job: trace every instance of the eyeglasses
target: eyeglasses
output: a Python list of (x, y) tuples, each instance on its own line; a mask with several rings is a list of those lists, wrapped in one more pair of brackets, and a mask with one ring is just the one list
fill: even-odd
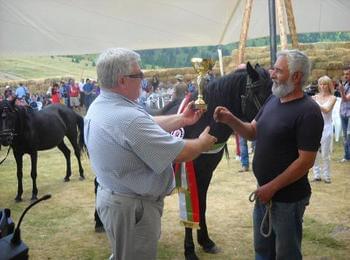
[(132, 78), (143, 79), (144, 78), (144, 74), (141, 70), (141, 72), (136, 74), (124, 75), (126, 77)]

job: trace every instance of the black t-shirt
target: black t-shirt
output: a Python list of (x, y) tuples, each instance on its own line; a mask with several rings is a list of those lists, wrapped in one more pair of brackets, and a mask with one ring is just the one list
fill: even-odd
[[(257, 122), (257, 126), (256, 147), (253, 162), (253, 169), (259, 185), (261, 186), (267, 183), (283, 172), (294, 161), (298, 158), (298, 150), (311, 151), (317, 151), (320, 145), (320, 141), (323, 129), (323, 118), (319, 106), (309, 96), (305, 95), (299, 99), (284, 103), (281, 103), (279, 98), (272, 95), (266, 102), (255, 118)], [(304, 176), (295, 182), (278, 191), (273, 197), (273, 201), (286, 202), (295, 202), (311, 194), (311, 188), (307, 176), (307, 171)]]

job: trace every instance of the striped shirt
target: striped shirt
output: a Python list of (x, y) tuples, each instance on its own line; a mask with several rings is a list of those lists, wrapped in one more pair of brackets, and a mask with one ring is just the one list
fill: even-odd
[[(350, 117), (350, 101), (343, 101), (342, 99), (340, 106), (340, 115), (344, 117)], [(347, 82), (344, 87), (345, 91), (344, 90), (345, 95), (349, 94), (350, 92), (350, 83), (348, 82)]]
[(131, 101), (121, 95), (102, 89), (101, 93), (91, 105), (84, 120), (84, 135), (90, 158), (92, 168), (97, 177), (97, 180), (102, 187), (123, 195), (140, 196), (152, 198), (163, 197), (171, 192), (174, 187), (173, 169), (171, 164), (184, 147), (184, 142), (181, 138), (174, 137), (162, 129), (144, 109), (136, 103)]

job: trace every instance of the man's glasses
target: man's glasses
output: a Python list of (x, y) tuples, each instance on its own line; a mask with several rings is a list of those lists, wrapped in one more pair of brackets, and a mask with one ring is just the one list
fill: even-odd
[(141, 73), (126, 75), (123, 76), (131, 78), (143, 79), (144, 77), (144, 73), (143, 72), (139, 72)]

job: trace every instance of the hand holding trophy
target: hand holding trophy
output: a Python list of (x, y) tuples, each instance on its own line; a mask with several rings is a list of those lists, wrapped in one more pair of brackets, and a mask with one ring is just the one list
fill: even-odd
[(206, 79), (205, 78), (205, 77), (208, 72), (208, 71), (212, 69), (214, 65), (214, 61), (210, 59), (194, 58), (192, 58), (191, 61), (193, 67), (197, 73), (198, 75), (197, 79), (198, 91), (198, 97), (196, 101), (195, 102), (195, 109), (207, 110), (207, 105), (203, 99), (203, 91)]

